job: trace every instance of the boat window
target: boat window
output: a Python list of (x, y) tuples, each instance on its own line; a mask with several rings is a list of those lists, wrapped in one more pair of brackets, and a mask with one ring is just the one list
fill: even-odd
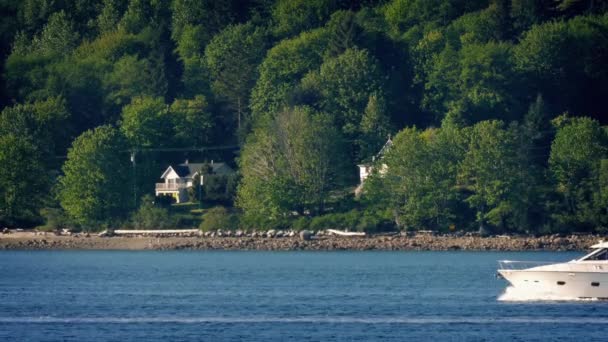
[(593, 282), (592, 281), (591, 286), (596, 287), (597, 287), (601, 284), (598, 282)]
[(557, 285), (561, 285), (560, 286), (567, 284), (563, 281), (557, 281)]
[(603, 260), (608, 260), (608, 249), (604, 248), (595, 253), (590, 254), (589, 256), (583, 259), (584, 261)]

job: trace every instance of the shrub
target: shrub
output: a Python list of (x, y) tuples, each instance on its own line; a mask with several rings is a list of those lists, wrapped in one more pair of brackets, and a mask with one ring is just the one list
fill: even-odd
[(230, 212), (224, 207), (219, 206), (210, 209), (202, 216), (202, 221), (199, 227), (202, 231), (208, 231), (220, 229), (225, 230), (234, 230), (238, 228), (239, 224), (239, 217), (235, 214)]
[(154, 204), (159, 207), (168, 208), (177, 201), (175, 199), (173, 196), (169, 195), (159, 195), (161, 196), (156, 196), (154, 200)]
[(300, 231), (309, 229), (311, 220), (307, 217), (305, 216), (301, 216), (294, 220), (291, 226), (294, 230)]
[(42, 208), (40, 211), (41, 216), (45, 219), (45, 225), (39, 227), (36, 229), (43, 231), (54, 231), (59, 229), (68, 228), (74, 228), (75, 225), (61, 208)]
[(309, 226), (310, 229), (317, 230), (323, 229), (334, 228), (332, 224), (331, 223), (332, 218), (327, 215), (321, 215), (323, 216), (318, 216), (311, 219)]
[(170, 216), (169, 212), (166, 208), (158, 206), (155, 203), (154, 197), (150, 195), (146, 195), (142, 197), (140, 207), (137, 212), (134, 213), (131, 220), (134, 229), (168, 229), (176, 226), (175, 219)]
[(313, 218), (310, 223), (310, 228), (318, 230), (319, 229), (332, 229), (351, 230), (356, 229), (358, 223), (360, 218), (361, 214), (358, 210), (352, 210), (345, 213), (333, 213), (327, 214)]
[(361, 215), (356, 227), (356, 230), (368, 233), (373, 233), (393, 231), (397, 228), (390, 218), (384, 212), (366, 211)]
[(272, 230), (271, 229), (277, 230), (286, 229), (291, 227), (293, 223), (293, 218), (281, 216), (276, 218), (270, 218), (266, 217), (262, 214), (256, 214), (239, 215), (239, 226), (243, 229)]

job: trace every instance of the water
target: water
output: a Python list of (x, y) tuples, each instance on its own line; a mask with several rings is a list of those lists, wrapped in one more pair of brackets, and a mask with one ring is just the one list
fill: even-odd
[(579, 253), (411, 252), (218, 252), (178, 251), (166, 252), (144, 251), (2, 251), (0, 255), (0, 341), (297, 341), (394, 341), (415, 340), (530, 341), (563, 340), (604, 341), (608, 338), (608, 303), (593, 301), (566, 302), (544, 301), (499, 301), (507, 282), (494, 278), (497, 259), (512, 259), (562, 261), (573, 259)]

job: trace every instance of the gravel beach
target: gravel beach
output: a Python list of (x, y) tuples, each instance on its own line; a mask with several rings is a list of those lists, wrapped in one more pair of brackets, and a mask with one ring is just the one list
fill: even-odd
[(493, 236), (489, 237), (418, 234), (413, 236), (399, 235), (384, 235), (360, 237), (350, 237), (314, 235), (309, 239), (302, 239), (299, 235), (279, 237), (253, 236), (217, 236), (163, 237), (151, 236), (129, 237), (100, 237), (95, 235), (75, 234), (68, 236), (60, 236), (50, 233), (22, 232), (12, 232), (8, 234), (0, 234), (0, 249), (61, 249), (104, 250), (175, 250), (180, 249), (203, 250), (317, 250), (321, 251), (338, 250), (430, 250), (439, 251), (443, 250), (494, 251), (529, 251), (540, 250), (571, 251), (584, 250), (601, 240), (601, 235), (580, 235), (562, 236), (554, 235), (538, 237), (510, 236)]

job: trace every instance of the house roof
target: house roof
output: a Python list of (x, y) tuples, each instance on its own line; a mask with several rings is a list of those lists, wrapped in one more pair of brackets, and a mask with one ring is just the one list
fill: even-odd
[(367, 160), (357, 165), (360, 167), (367, 167), (377, 160), (381, 159), (388, 150), (392, 147), (393, 143), (391, 138), (390, 135), (388, 139), (378, 153), (374, 156), (373, 155), (371, 160)]
[(168, 174), (170, 170), (174, 170), (180, 178), (191, 178), (193, 177), (202, 170), (203, 166), (208, 165), (211, 169), (211, 174), (229, 174), (234, 173), (233, 169), (225, 163), (221, 162), (217, 163), (184, 163), (174, 166), (169, 166), (167, 170), (160, 176), (163, 178)]
[(375, 159), (377, 159), (381, 157), (392, 147), (393, 143), (391, 138), (390, 135), (388, 139), (386, 142), (379, 152), (377, 154), (375, 157)]

